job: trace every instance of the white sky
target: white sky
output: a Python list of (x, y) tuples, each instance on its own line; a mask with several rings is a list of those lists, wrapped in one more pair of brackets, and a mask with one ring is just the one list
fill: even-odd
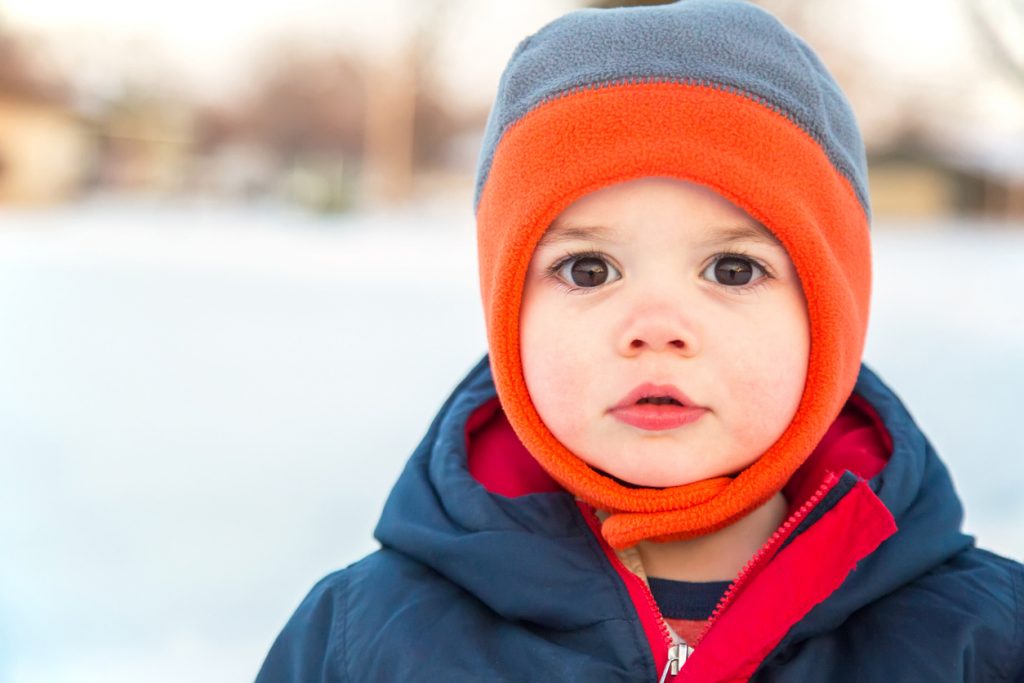
[[(321, 47), (339, 47), (370, 55), (386, 55), (401, 42), (417, 14), (435, 17), (443, 30), (438, 54), (442, 86), (468, 103), (486, 106), (493, 96), (501, 70), (518, 41), (552, 19), (578, 5), (572, 0), (251, 0), (242, 5), (204, 0), (177, 0), (169, 6), (125, 0), (0, 0), (0, 21), (41, 36), (55, 46), (58, 63), (98, 90), (127, 68), (143, 72), (162, 71), (201, 94), (228, 97), (252, 75), (249, 65), (266, 39), (291, 35)], [(1024, 97), (986, 83), (995, 79), (979, 70), (981, 52), (968, 35), (969, 20), (961, 0), (860, 0), (856, 2), (806, 0), (797, 7), (816, 28), (809, 41), (836, 54), (867, 54), (870, 73), (862, 74), (882, 109), (884, 99), (902, 96), (909, 90), (919, 90), (924, 101), (962, 100), (965, 84), (972, 86), (970, 107), (999, 127), (1020, 129), (1024, 113)], [(995, 5), (1005, 0), (970, 0)], [(875, 103), (859, 103), (863, 110)]]
[(441, 24), (447, 29), (442, 44), (442, 62), (450, 72), (457, 68), (459, 83), (486, 102), (495, 87), (502, 67), (519, 40), (552, 19), (577, 6), (570, 0), (517, 0), (513, 2), (490, 0), (341, 0), (249, 0), (243, 5), (196, 0), (178, 0), (169, 6), (125, 0), (0, 0), (0, 20), (22, 29), (60, 39), (57, 48), (64, 61), (77, 65), (114, 61), (137, 51), (136, 58), (170, 64), (199, 89), (214, 90), (233, 85), (246, 74), (246, 67), (261, 41), (277, 36), (297, 35), (323, 46), (345, 47), (369, 55), (385, 55), (402, 41), (416, 12), (442, 12)]

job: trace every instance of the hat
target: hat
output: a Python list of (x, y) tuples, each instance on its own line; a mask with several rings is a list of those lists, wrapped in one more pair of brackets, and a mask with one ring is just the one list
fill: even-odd
[[(669, 5), (572, 12), (519, 43), (506, 68), (487, 125), (477, 171), (475, 200), (481, 285), (493, 376), (501, 404), (513, 429), (530, 453), (557, 482), (581, 499), (609, 513), (601, 531), (612, 546), (623, 549), (641, 540), (669, 541), (708, 534), (745, 516), (777, 493), (818, 444), (851, 393), (858, 373), (867, 327), (871, 279), (867, 175), (863, 144), (849, 104), (819, 59), (804, 42), (763, 9), (738, 0), (685, 0)], [(592, 468), (553, 436), (533, 405), (524, 378), (520, 354), (520, 306), (526, 274), (535, 245), (553, 220), (572, 202), (600, 188), (646, 176), (673, 177), (707, 186), (747, 212), (774, 234), (785, 247), (799, 275), (807, 302), (811, 336), (806, 384), (795, 415), (783, 434), (759, 459), (738, 474), (664, 489), (630, 487)]]

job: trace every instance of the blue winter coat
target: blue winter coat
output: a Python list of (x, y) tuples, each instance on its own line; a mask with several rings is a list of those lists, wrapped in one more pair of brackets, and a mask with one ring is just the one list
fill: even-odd
[[(375, 533), (383, 548), (321, 581), (310, 592), (274, 643), (257, 678), (258, 683), (369, 681), (659, 681), (668, 645), (650, 629), (652, 609), (595, 532), (588, 510), (567, 493), (539, 493), (512, 498), (490, 493), (467, 471), (466, 422), (472, 412), (496, 395), (486, 357), (458, 386), (439, 413), (391, 493)], [(1024, 567), (979, 548), (961, 531), (962, 509), (946, 469), (898, 399), (868, 368), (862, 368), (855, 392), (876, 410), (894, 444), (887, 466), (867, 482), (848, 471), (832, 477), (825, 493), (806, 504), (777, 548), (738, 587), (675, 681), (1024, 681)]]

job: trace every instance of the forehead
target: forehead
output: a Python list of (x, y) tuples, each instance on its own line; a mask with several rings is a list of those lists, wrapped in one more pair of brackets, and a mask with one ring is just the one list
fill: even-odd
[[(544, 234), (537, 246), (548, 246), (575, 241), (609, 243), (621, 241), (628, 236), (626, 230), (597, 223), (593, 224), (577, 223), (562, 219), (556, 219)], [(776, 236), (758, 222), (729, 225), (709, 225), (701, 231), (702, 242), (713, 244), (739, 242), (753, 242), (781, 248), (781, 243)]]
[(570, 204), (552, 222), (540, 241), (539, 246), (571, 241), (603, 242), (610, 243), (629, 240), (641, 234), (684, 234), (696, 241), (711, 243), (746, 241), (781, 246), (779, 240), (767, 229), (743, 210), (708, 187), (675, 178), (647, 177), (608, 186), (585, 195)]

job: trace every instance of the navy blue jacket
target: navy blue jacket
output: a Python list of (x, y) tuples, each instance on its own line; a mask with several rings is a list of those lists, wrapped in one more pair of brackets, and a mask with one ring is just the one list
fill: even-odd
[[(667, 655), (650, 626), (653, 603), (647, 605), (597, 533), (589, 510), (567, 493), (536, 493), (513, 498), (489, 493), (467, 470), (466, 419), (495, 394), (486, 357), (458, 386), (439, 413), (391, 493), (375, 533), (383, 548), (318, 582), (271, 646), (257, 683), (369, 681), (658, 681)], [(972, 538), (961, 533), (962, 509), (946, 469), (896, 396), (869, 370), (863, 367), (854, 393), (875, 410), (894, 443), (888, 465), (868, 482), (850, 471), (830, 475), (829, 484), (801, 509), (768, 557), (739, 585), (675, 681), (1024, 681), (1024, 567), (974, 546)]]

